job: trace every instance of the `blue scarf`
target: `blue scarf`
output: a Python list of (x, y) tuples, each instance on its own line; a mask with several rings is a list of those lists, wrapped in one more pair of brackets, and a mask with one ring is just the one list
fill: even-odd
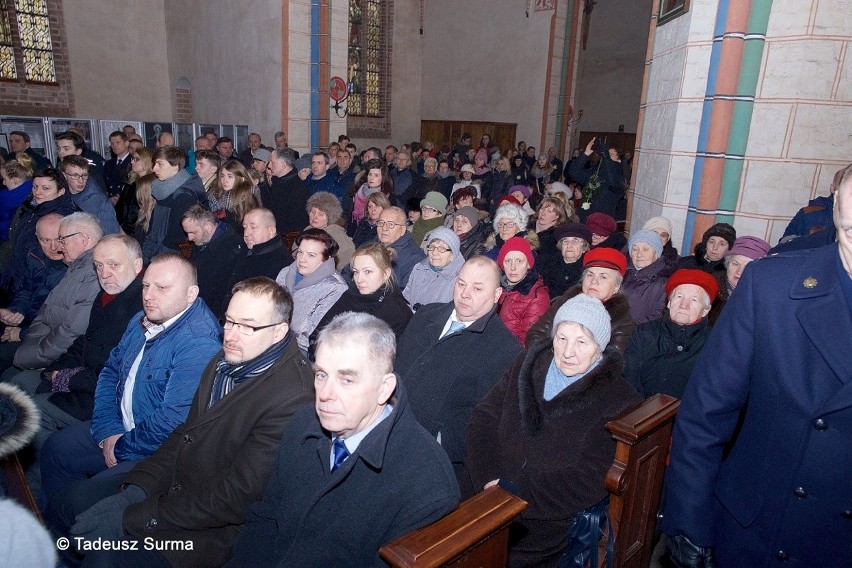
[(601, 355), (596, 359), (585, 372), (574, 376), (567, 376), (560, 371), (555, 362), (555, 358), (552, 359), (545, 380), (543, 396), (545, 401), (550, 401), (563, 391), (566, 388), (575, 382), (581, 379), (598, 366), (602, 360)]

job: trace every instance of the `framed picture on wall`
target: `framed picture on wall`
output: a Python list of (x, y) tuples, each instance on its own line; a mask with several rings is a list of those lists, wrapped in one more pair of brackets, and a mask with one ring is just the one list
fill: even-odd
[(238, 153), (242, 151), (248, 147), (248, 143), (247, 139), (249, 132), (248, 125), (234, 125), (234, 135), (233, 137), (235, 145), (235, 151)]
[(158, 140), (161, 133), (166, 132), (172, 133), (172, 122), (144, 122), (144, 133), (143, 137), (146, 147), (155, 148)]
[(175, 138), (175, 144), (187, 152), (194, 149), (194, 142), (195, 138), (194, 133), (194, 125), (190, 123), (185, 124), (183, 123), (173, 123), (172, 133)]
[(46, 119), (31, 117), (0, 116), (0, 133), (6, 134), (6, 142), (4, 146), (7, 150), (11, 151), (8, 145), (8, 137), (11, 132), (16, 131), (25, 132), (30, 138), (30, 146), (34, 151), (43, 156), (52, 159), (52, 145), (47, 134), (47, 130)]
[(100, 143), (95, 134), (95, 122), (91, 119), (65, 118), (48, 118), (49, 124), (51, 153), (55, 155), (55, 137), (64, 132), (71, 130), (83, 137), (87, 148), (98, 152)]
[(140, 137), (143, 136), (143, 123), (137, 121), (115, 120), (100, 120), (99, 123), (101, 147), (101, 152), (105, 158), (110, 158), (110, 148), (109, 137), (112, 132), (119, 131), (123, 131), (123, 128), (128, 125), (133, 127), (135, 131)]
[(663, 24), (689, 11), (690, 0), (661, 0), (657, 21), (658, 26)]

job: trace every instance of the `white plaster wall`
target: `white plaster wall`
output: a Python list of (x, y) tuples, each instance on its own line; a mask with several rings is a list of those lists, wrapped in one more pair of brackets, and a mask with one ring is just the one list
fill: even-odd
[(172, 107), (166, 61), (167, 57), (163, 0), (147, 0), (143, 2), (124, 0), (105, 2), (98, 0), (64, 0), (63, 5), (65, 24), (65, 37), (67, 42), (76, 115), (80, 117), (150, 121), (172, 120)]
[(303, 153), (311, 149), (311, 103), (310, 99), (311, 81), (310, 72), (311, 52), (310, 48), (311, 14), (310, 0), (289, 0), (287, 3), (289, 12), (287, 64), (288, 68), (288, 115), (285, 119), (287, 125), (283, 130), (287, 132), (289, 146)]
[(578, 127), (578, 131), (618, 131), (619, 125), (623, 125), (625, 132), (636, 133), (651, 12), (652, 0), (607, 0), (595, 4), (591, 17), (590, 31), (586, 50), (580, 53), (579, 95), (577, 102), (577, 110), (583, 110), (583, 117)]
[[(420, 110), (424, 120), (461, 120), (517, 123), (517, 140), (540, 140), (542, 136), (542, 118), (550, 27), (553, 11), (532, 12), (525, 17), (525, 2), (478, 0), (430, 0), (425, 3), (425, 23), (423, 36)], [(405, 48), (395, 41), (395, 50)]]
[[(281, 128), (281, 71), (282, 65), (281, 42), (282, 2), (234, 2), (227, 0), (168, 0), (165, 5), (165, 24), (168, 47), (168, 88), (171, 95), (178, 80), (186, 76), (192, 87), (194, 122), (248, 124), (250, 130), (260, 133), (264, 143), (273, 144), (273, 133)], [(100, 7), (113, 4), (91, 1)]]

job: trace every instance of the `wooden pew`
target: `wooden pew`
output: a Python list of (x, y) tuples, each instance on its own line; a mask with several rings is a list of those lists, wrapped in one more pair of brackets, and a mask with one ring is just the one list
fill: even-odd
[[(652, 541), (673, 423), (679, 404), (676, 398), (657, 394), (608, 423), (606, 427), (617, 443), (614, 461), (604, 481), (610, 496), (609, 514), (616, 537), (614, 567), (619, 568), (647, 567), (652, 551)], [(506, 566), (508, 526), (527, 507), (525, 502), (498, 487), (493, 487), (459, 504), (456, 510), (437, 522), (408, 534), (382, 548), (379, 555), (393, 568), (480, 567)]]

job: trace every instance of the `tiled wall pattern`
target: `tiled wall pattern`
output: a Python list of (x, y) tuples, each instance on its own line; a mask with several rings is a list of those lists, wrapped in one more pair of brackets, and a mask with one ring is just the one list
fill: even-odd
[[(852, 54), (848, 53), (852, 39), (852, 0), (775, 0), (772, 5), (762, 60), (734, 224), (739, 234), (756, 235), (775, 244), (794, 213), (816, 195), (826, 194), (834, 172), (852, 161)], [(683, 242), (682, 230), (687, 213), (710, 56), (718, 0), (692, 0), (689, 13), (657, 28), (655, 39), (631, 220), (634, 229), (652, 215), (667, 215), (674, 224), (673, 243), (677, 246)]]

